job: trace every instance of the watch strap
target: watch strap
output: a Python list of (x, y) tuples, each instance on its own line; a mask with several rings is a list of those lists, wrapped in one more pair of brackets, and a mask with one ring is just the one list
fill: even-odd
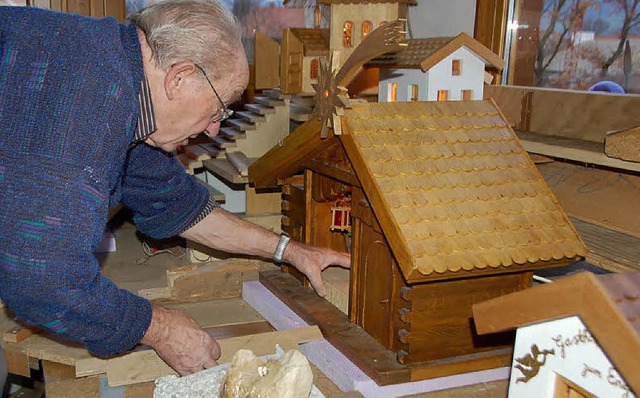
[(290, 240), (290, 237), (284, 232), (280, 234), (280, 238), (277, 245), (272, 258), (275, 262), (279, 264), (283, 262), (284, 253), (287, 246)]

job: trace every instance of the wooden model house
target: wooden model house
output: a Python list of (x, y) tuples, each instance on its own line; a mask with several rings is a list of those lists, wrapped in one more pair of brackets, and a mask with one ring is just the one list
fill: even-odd
[(477, 304), (473, 308), (475, 324), (479, 333), (491, 333), (517, 328), (517, 333), (508, 396), (519, 397), (620, 397), (631, 398), (640, 394), (640, 362), (637, 357), (640, 352), (640, 272), (593, 276), (586, 272), (557, 280), (553, 282)]
[(445, 37), (407, 40), (408, 46), (398, 52), (384, 54), (368, 62), (367, 66), (380, 67), (379, 90), (378, 102), (415, 101), (482, 100), (485, 80), (485, 67), (501, 70), (504, 65), (504, 60), (464, 32), (455, 37)]
[[(475, 362), (465, 372), (499, 366), (510, 359), (510, 353), (497, 350), (511, 342), (480, 342), (471, 324), (471, 306), (475, 303), (530, 287), (534, 270), (568, 264), (586, 253), (586, 248), (550, 190), (494, 103), (490, 101), (467, 101), (463, 102), (439, 102), (353, 103), (333, 119), (341, 124), (342, 135), (330, 134), (325, 140), (318, 135), (323, 123), (312, 118), (251, 166), (249, 174), (256, 187), (283, 185), (283, 227), (295, 240), (352, 252), (349, 321), (360, 326), (385, 347), (395, 353), (400, 364), (412, 365), (442, 359)], [(423, 373), (416, 377), (427, 378), (436, 376)]]
[(286, 94), (291, 94), (314, 93), (312, 85), (317, 83), (319, 72), (319, 57), (329, 57), (329, 31), (325, 29), (301, 28), (292, 28), (284, 30), (283, 35), (281, 49), (280, 76), (281, 91)]
[(400, 19), (405, 19), (407, 15), (407, 7), (416, 3), (415, 0), (315, 0), (319, 7), (330, 7), (330, 51), (337, 59), (337, 64), (341, 66), (358, 45), (375, 29), (385, 22)]

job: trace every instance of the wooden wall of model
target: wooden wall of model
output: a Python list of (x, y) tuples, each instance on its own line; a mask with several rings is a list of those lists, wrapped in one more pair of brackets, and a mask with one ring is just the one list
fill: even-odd
[(126, 7), (125, 0), (29, 0), (26, 5), (69, 13), (80, 14), (97, 18), (101, 18), (109, 16), (113, 17), (120, 22), (124, 22), (126, 15)]

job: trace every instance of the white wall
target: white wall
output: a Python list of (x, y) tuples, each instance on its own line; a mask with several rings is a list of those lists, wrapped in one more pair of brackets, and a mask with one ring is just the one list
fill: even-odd
[[(476, 56), (465, 47), (461, 47), (429, 70), (428, 83), (428, 100), (436, 100), (438, 90), (449, 90), (448, 100), (461, 100), (461, 90), (473, 90), (473, 100), (480, 100), (483, 98), (484, 76), (485, 66), (484, 61)], [(461, 60), (461, 76), (452, 76), (452, 62), (455, 58)]]
[(447, 36), (453, 36), (463, 32), (468, 34), (473, 37), (476, 4), (476, 0), (419, 0), (417, 6), (409, 6), (409, 20), (414, 38), (423, 38)]
[(382, 68), (380, 71), (380, 78), (378, 102), (388, 102), (389, 94), (389, 87), (391, 83), (396, 83), (398, 84), (396, 97), (398, 102), (405, 102), (410, 99), (409, 95), (410, 86), (416, 84), (418, 85), (418, 101), (427, 101), (427, 91), (426, 78), (425, 74), (419, 69), (390, 70)]

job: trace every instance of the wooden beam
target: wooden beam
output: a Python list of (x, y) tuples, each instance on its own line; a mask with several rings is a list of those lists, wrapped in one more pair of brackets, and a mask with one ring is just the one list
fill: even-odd
[(320, 138), (320, 122), (314, 117), (300, 126), (283, 140), (282, 144), (274, 147), (249, 167), (249, 179), (254, 183), (257, 188), (275, 186), (278, 179), (288, 178), (302, 170), (302, 163), (310, 158), (314, 154), (333, 144), (335, 137), (324, 139)]
[(17, 325), (4, 332), (3, 341), (11, 343), (17, 343), (22, 341), (33, 335), (34, 333), (38, 333), (40, 329), (37, 327), (30, 327), (19, 325)]
[[(285, 350), (297, 348), (299, 344), (314, 341), (322, 340), (322, 334), (317, 326), (311, 326), (305, 328), (291, 329), (218, 340), (222, 350), (222, 355), (218, 362), (222, 364), (230, 361), (237, 350), (242, 349), (251, 349), (257, 357), (274, 353), (276, 343)], [(108, 383), (110, 387), (153, 381), (159, 377), (176, 373), (158, 356), (154, 350), (146, 350), (131, 353), (123, 356), (107, 360), (107, 371)]]

